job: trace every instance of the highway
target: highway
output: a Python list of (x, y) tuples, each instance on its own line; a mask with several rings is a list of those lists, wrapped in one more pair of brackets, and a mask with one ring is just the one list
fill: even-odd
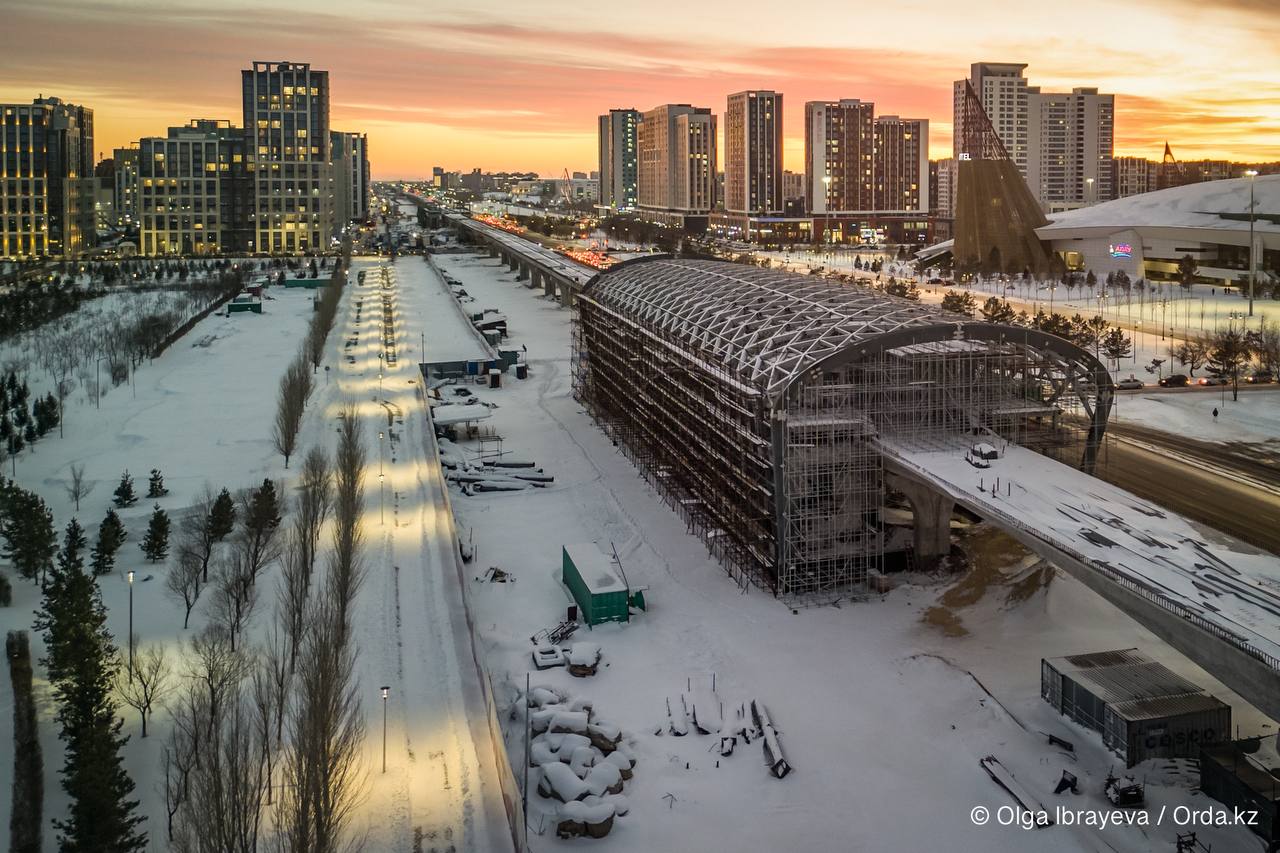
[(1187, 518), (1207, 525), (1280, 556), (1280, 526), (1273, 522), (1280, 514), (1280, 455), (1255, 445), (1230, 445), (1214, 444), (1139, 426), (1112, 422), (1108, 427), (1109, 439), (1096, 476)]

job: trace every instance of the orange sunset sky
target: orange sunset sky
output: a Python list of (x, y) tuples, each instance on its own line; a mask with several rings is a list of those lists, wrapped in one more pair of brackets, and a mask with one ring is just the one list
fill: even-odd
[(154, 4), (137, 0), (47, 0), (9, 5), (0, 34), (0, 102), (27, 101), (41, 92), (95, 109), (95, 146), (103, 152), (195, 117), (241, 119), (238, 71), (254, 59), (304, 61), (331, 73), (333, 127), (368, 132), (374, 177), (422, 177), (436, 164), (451, 170), (531, 170), (547, 175), (595, 169), (595, 116), (609, 108), (688, 102), (723, 112), (727, 93), (748, 88), (771, 88), (785, 93), (786, 167), (802, 171), (804, 100), (849, 97), (875, 101), (877, 113), (930, 118), (933, 156), (950, 154), (951, 84), (975, 61), (1026, 62), (1031, 83), (1049, 91), (1089, 85), (1116, 95), (1116, 153), (1159, 158), (1167, 138), (1181, 159), (1280, 160), (1280, 0), (1075, 0), (1071, 3), (913, 0), (876, 4), (791, 4), (768, 0), (646, 0), (642, 3), (476, 0), (463, 3), (311, 0), (290, 5), (275, 0)]

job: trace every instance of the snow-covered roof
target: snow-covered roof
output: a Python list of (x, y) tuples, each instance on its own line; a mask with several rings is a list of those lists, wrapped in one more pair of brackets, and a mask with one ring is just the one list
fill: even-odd
[(579, 575), (591, 594), (597, 594), (626, 591), (626, 585), (615, 570), (611, 557), (603, 553), (595, 543), (575, 543), (563, 545), (563, 549), (573, 563)]
[(1253, 184), (1256, 233), (1280, 236), (1280, 175), (1201, 182), (1141, 194), (1050, 215), (1050, 223), (1038, 229), (1037, 234), (1043, 239), (1058, 239), (1064, 230), (1099, 229), (1111, 231), (1127, 228), (1188, 228), (1248, 232), (1249, 226), (1250, 185)]
[(865, 286), (837, 283), (824, 278), (721, 261), (657, 258), (623, 263), (594, 278), (584, 297), (640, 323), (687, 348), (700, 362), (716, 365), (743, 382), (775, 392), (809, 368), (851, 346), (893, 331), (970, 322), (968, 317), (944, 312), (938, 307), (890, 296)]

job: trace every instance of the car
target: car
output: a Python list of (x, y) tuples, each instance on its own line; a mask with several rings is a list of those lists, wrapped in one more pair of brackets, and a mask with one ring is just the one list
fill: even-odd
[(1143, 381), (1133, 376), (1117, 381), (1115, 386), (1119, 390), (1139, 390), (1145, 387)]
[(1274, 382), (1275, 378), (1273, 372), (1268, 370), (1259, 370), (1248, 377), (1246, 381), (1251, 384), (1268, 384)]
[(1229, 381), (1226, 377), (1214, 375), (1214, 376), (1201, 377), (1195, 383), (1200, 386), (1216, 386), (1227, 385)]
[(1188, 375), (1178, 374), (1173, 374), (1160, 379), (1158, 383), (1160, 387), (1185, 387), (1191, 384)]

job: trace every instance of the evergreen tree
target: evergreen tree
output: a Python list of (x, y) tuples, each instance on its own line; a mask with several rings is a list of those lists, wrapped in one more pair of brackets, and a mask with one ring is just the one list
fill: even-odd
[(11, 457), (16, 455), (21, 452), (25, 445), (22, 435), (16, 431), (8, 437), (8, 453)]
[(14, 433), (14, 426), (6, 408), (4, 413), (0, 415), (0, 439), (8, 440)]
[(109, 509), (99, 528), (97, 541), (92, 551), (91, 565), (94, 574), (99, 576), (109, 574), (114, 568), (115, 555), (128, 535), (118, 515), (114, 509)]
[(170, 521), (166, 513), (157, 504), (151, 517), (146, 535), (140, 546), (149, 562), (160, 562), (167, 556)]
[(270, 479), (264, 479), (262, 486), (253, 493), (248, 516), (245, 520), (246, 529), (254, 533), (263, 533), (270, 529), (277, 527), (281, 522), (280, 508), (274, 485)]
[(61, 422), (61, 407), (56, 397), (50, 391), (45, 398), (45, 409), (47, 414), (48, 424), (48, 431), (59, 426)]
[(149, 482), (148, 498), (155, 498), (162, 497), (168, 494), (168, 490), (164, 485), (163, 477), (159, 469), (152, 469), (150, 473)]
[(996, 323), (1009, 323), (1013, 321), (1016, 315), (1013, 309), (1008, 302), (997, 297), (992, 296), (987, 299), (980, 310), (983, 317), (986, 321)]
[(14, 487), (8, 500), (6, 512), (0, 522), (0, 533), (5, 541), (4, 554), (21, 576), (29, 580), (35, 580), (38, 576), (44, 588), (46, 575), (57, 549), (57, 537), (54, 529), (52, 512), (37, 495)]
[(119, 507), (127, 507), (133, 505), (137, 500), (134, 490), (133, 483), (133, 479), (129, 474), (127, 470), (125, 470), (118, 486), (114, 493), (114, 503)]
[(138, 853), (146, 848), (146, 835), (138, 830), (143, 818), (135, 813), (139, 802), (130, 798), (135, 786), (123, 769), (120, 753), (126, 741), (112, 696), (112, 680), (119, 666), (118, 655), (106, 626), (106, 613), (96, 583), (85, 573), (81, 555), (84, 545), (83, 532), (74, 520), (68, 526), (63, 548), (36, 622), (37, 629), (44, 631), (48, 656), (45, 660), (58, 704), (57, 718), (66, 750), (61, 783), (70, 799), (67, 819), (54, 821), (59, 833), (59, 850), (65, 853)]
[(216, 541), (220, 541), (233, 531), (236, 518), (236, 504), (227, 489), (223, 488), (218, 495), (211, 510), (208, 522), (212, 538)]
[(34, 421), (28, 420), (24, 429), (23, 437), (26, 444), (28, 445), (32, 445), (37, 441), (40, 436), (37, 431)]

